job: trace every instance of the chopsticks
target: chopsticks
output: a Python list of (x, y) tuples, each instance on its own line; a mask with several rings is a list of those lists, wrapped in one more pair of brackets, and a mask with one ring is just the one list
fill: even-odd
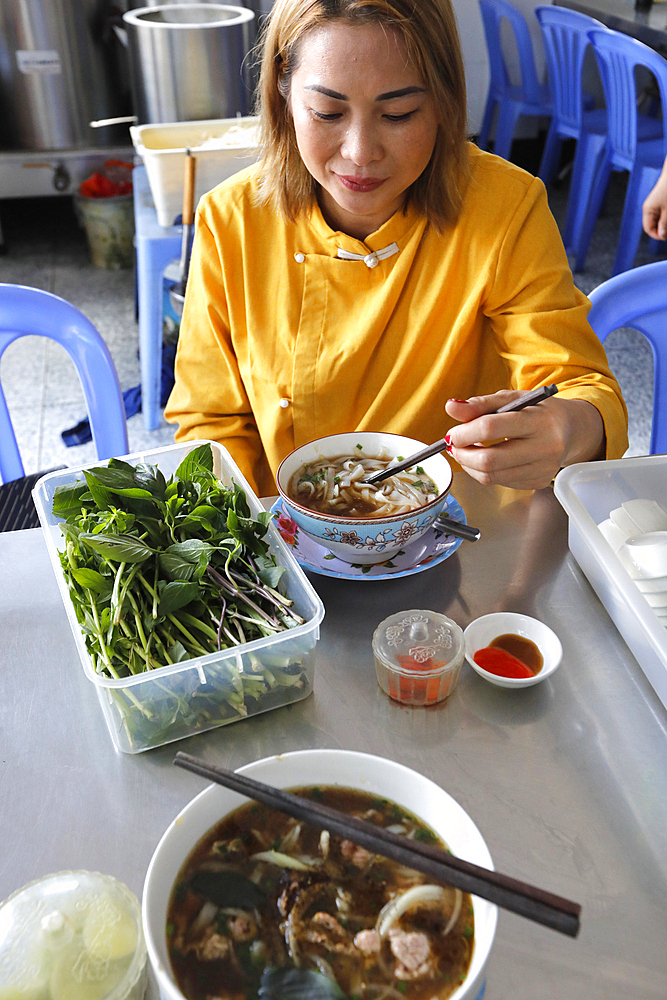
[(336, 833), (369, 850), (426, 874), (440, 881), (485, 899), (505, 909), (572, 937), (576, 937), (579, 931), (580, 905), (497, 872), (489, 870), (458, 858), (438, 848), (403, 837), (319, 803), (311, 801), (179, 751), (174, 760), (174, 764), (317, 827)]
[[(365, 485), (374, 485), (395, 474), (411, 467), (443, 451), (447, 442), (444, 437), (438, 441), (396, 464), (378, 472), (373, 473), (363, 480)], [(517, 411), (529, 406), (534, 405), (559, 392), (556, 384), (550, 384), (530, 391), (521, 397), (499, 408), (493, 413), (503, 413)]]

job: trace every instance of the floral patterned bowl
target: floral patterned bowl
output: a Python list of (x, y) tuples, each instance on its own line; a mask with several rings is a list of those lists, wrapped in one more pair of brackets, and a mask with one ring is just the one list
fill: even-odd
[(303, 532), (345, 562), (359, 564), (372, 564), (386, 560), (427, 531), (445, 506), (452, 479), (452, 470), (446, 456), (439, 454), (421, 463), (427, 475), (436, 483), (440, 492), (436, 499), (415, 511), (394, 516), (359, 518), (348, 518), (312, 511), (296, 502), (289, 496), (287, 490), (293, 474), (305, 464), (325, 458), (333, 459), (343, 455), (361, 454), (366, 457), (378, 456), (382, 450), (390, 457), (406, 457), (426, 447), (424, 443), (408, 437), (382, 432), (350, 432), (321, 438), (300, 447), (284, 459), (277, 472), (277, 485), (285, 510)]

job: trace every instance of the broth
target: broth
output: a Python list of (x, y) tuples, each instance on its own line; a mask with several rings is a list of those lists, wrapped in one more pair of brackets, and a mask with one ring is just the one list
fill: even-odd
[(287, 491), (291, 499), (308, 508), (317, 512), (352, 518), (391, 516), (415, 510), (434, 500), (440, 494), (436, 485), (420, 465), (391, 476), (374, 486), (366, 486), (362, 480), (373, 473), (386, 469), (397, 459), (364, 457), (361, 453), (357, 456), (347, 455), (307, 463), (292, 475)]
[[(428, 877), (254, 801), (239, 808), (211, 829), (185, 861), (172, 892), (167, 916), (167, 942), (173, 972), (180, 990), (190, 1000), (255, 1000), (279, 1000), (296, 990), (315, 1000), (433, 1000), (446, 1000), (465, 979), (473, 949), (474, 930), (471, 896), (444, 885), (434, 885)], [(296, 793), (405, 835), (446, 847), (430, 828), (393, 802), (356, 790), (337, 787), (297, 788)]]

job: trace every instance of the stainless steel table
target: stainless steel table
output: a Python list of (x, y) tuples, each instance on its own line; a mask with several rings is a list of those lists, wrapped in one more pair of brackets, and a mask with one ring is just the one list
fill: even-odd
[[(118, 877), (140, 895), (147, 865), (158, 839), (175, 814), (205, 785), (202, 780), (171, 765), (177, 747), (232, 768), (273, 753), (308, 747), (344, 747), (391, 757), (430, 776), (460, 801), (483, 831), (498, 869), (582, 903), (581, 935), (574, 941), (503, 912), (488, 970), (487, 1000), (664, 1000), (667, 993), (667, 714), (567, 550), (567, 519), (550, 490), (533, 495), (480, 487), (460, 472), (452, 490), (483, 534), (478, 544), (463, 543), (454, 556), (424, 573), (388, 582), (350, 582), (312, 576), (327, 608), (318, 653), (314, 695), (300, 703), (137, 756), (116, 755), (92, 687), (83, 674), (39, 529), (0, 535), (1, 724), (0, 899), (33, 878), (67, 868), (95, 869)], [(464, 665), (457, 691), (449, 701), (430, 709), (404, 708), (390, 701), (376, 685), (370, 639), (377, 622), (396, 610), (425, 607), (443, 611), (462, 624), (492, 610), (509, 609), (533, 614), (553, 626), (564, 644), (564, 662), (551, 680), (519, 693), (492, 687)]]

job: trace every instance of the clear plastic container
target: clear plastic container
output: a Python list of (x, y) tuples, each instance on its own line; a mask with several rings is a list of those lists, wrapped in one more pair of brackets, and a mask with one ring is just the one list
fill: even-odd
[(147, 980), (147, 952), (143, 936), (140, 905), (134, 894), (123, 884), (110, 876), (88, 871), (63, 871), (32, 882), (15, 892), (0, 905), (0, 997), (23, 998), (27, 1000), (142, 1000)]
[(382, 621), (375, 631), (372, 642), (378, 684), (391, 698), (406, 705), (425, 706), (436, 704), (452, 694), (456, 686), (465, 653), (463, 631), (454, 621), (439, 613), (428, 610), (412, 610), (397, 613)]
[(649, 603), (598, 526), (608, 518), (611, 511), (632, 499), (652, 499), (664, 501), (667, 478), (667, 454), (607, 461), (591, 462), (572, 465), (560, 471), (554, 483), (555, 494), (569, 516), (569, 548), (664, 705), (667, 706), (667, 631)]
[[(82, 469), (69, 469), (48, 474), (38, 481), (33, 494), (55, 574), (86, 676), (95, 686), (111, 736), (118, 751), (136, 753), (300, 700), (312, 692), (315, 662), (315, 649), (324, 612), (321, 600), (277, 531), (271, 524), (267, 538), (278, 563), (286, 567), (283, 584), (304, 624), (274, 635), (123, 679), (113, 679), (96, 673), (70, 598), (59, 555), (64, 546), (59, 519), (52, 514), (52, 501), (56, 487), (84, 479)], [(130, 464), (146, 463), (158, 466), (166, 478), (173, 474), (190, 450), (207, 442), (195, 441), (123, 457)], [(253, 516), (265, 510), (225, 448), (210, 441), (213, 449), (215, 474), (227, 486), (237, 483), (245, 492)], [(238, 707), (238, 690), (243, 690), (243, 705)], [(86, 469), (105, 464), (96, 461)]]

